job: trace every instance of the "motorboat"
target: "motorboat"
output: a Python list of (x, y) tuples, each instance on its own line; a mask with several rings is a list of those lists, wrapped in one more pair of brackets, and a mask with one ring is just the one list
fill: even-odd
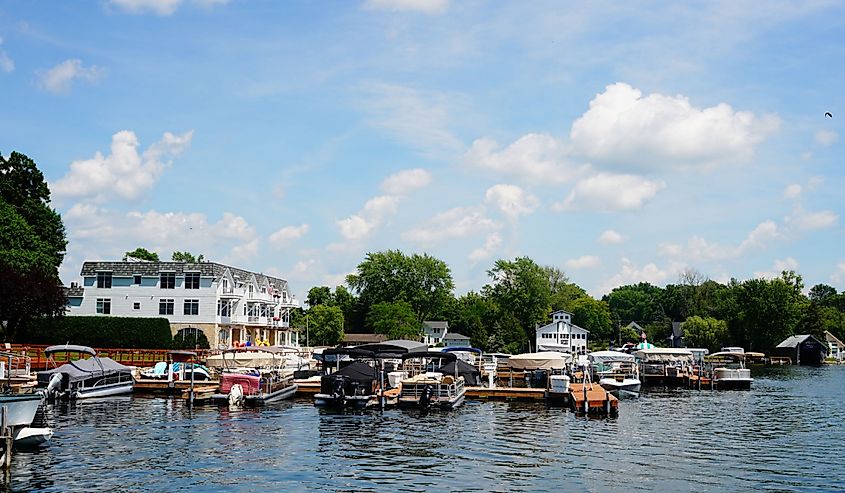
[(618, 397), (622, 395), (639, 395), (641, 384), (638, 369), (634, 355), (617, 351), (598, 351), (589, 354), (588, 358), (594, 375), (600, 386)]
[(745, 358), (746, 354), (743, 352), (724, 351), (715, 353), (707, 357), (706, 361), (711, 364), (713, 384), (716, 389), (740, 389), (745, 390), (750, 389), (753, 380), (750, 369), (745, 368)]
[[(48, 397), (66, 399), (80, 399), (110, 396), (131, 393), (134, 387), (134, 381), (131, 368), (121, 364), (107, 357), (99, 357), (94, 349), (86, 346), (68, 345), (49, 346), (44, 350), (47, 357), (47, 363), (48, 369), (37, 373), (37, 380), (39, 388), (45, 389)], [(56, 361), (57, 354), (66, 354), (68, 363), (59, 366)], [(71, 360), (71, 354), (91, 356), (88, 358)]]
[(525, 376), (527, 386), (535, 388), (544, 388), (546, 401), (550, 403), (566, 402), (569, 398), (571, 377), (566, 373), (573, 363), (573, 356), (568, 353), (553, 351), (542, 351), (540, 352), (519, 354), (508, 357), (508, 365), (512, 375), (513, 370), (522, 371)]
[[(330, 348), (322, 352), (324, 374), (320, 378), (320, 390), (315, 396), (314, 404), (318, 407), (341, 409), (362, 409), (379, 405), (394, 404), (397, 392), (381, 392), (391, 388), (391, 381), (395, 383), (395, 379), (385, 378), (378, 354), (372, 351), (355, 348)], [(385, 357), (395, 357), (394, 353), (384, 353)]]
[(227, 404), (231, 407), (256, 406), (268, 404), (292, 397), (299, 386), (294, 381), (293, 369), (285, 368), (284, 351), (270, 346), (251, 346), (249, 347), (233, 348), (208, 358), (207, 363), (211, 366), (215, 364), (222, 364), (223, 370), (221, 374), (218, 392), (212, 395), (213, 401), (219, 404)]
[(186, 381), (194, 380), (200, 382), (208, 381), (212, 379), (212, 371), (207, 367), (198, 363), (193, 362), (196, 358), (196, 353), (192, 351), (178, 350), (168, 351), (168, 356), (167, 361), (162, 361), (158, 362), (151, 368), (144, 369), (139, 372), (139, 376), (143, 379), (166, 380), (170, 382), (179, 380)]
[(637, 350), (634, 354), (640, 367), (639, 372), (643, 385), (651, 384), (674, 385), (682, 385), (694, 372), (694, 355), (691, 350), (684, 348), (664, 348), (652, 347)]
[(53, 435), (53, 429), (46, 427), (31, 427), (27, 426), (16, 429), (13, 433), (13, 446), (17, 448), (22, 448), (29, 449), (38, 448), (44, 446), (49, 442)]
[[(455, 353), (419, 351), (406, 353), (401, 356), (403, 369), (408, 372), (409, 376), (401, 381), (400, 391), (398, 399), (399, 406), (426, 409), (437, 408), (444, 409), (455, 409), (463, 403), (465, 396), (465, 384), (467, 376), (466, 368), (478, 371), (475, 367), (459, 361)], [(460, 363), (464, 363), (467, 367), (462, 371)], [(439, 361), (441, 365), (434, 365), (435, 360)]]

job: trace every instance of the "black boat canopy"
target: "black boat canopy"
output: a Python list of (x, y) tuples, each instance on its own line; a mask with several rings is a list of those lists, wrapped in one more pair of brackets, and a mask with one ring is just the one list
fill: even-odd
[(427, 349), (427, 345), (417, 341), (403, 340), (390, 340), (382, 342), (366, 344), (354, 347), (357, 349), (365, 350), (379, 353), (398, 354), (396, 355), (417, 351), (424, 351)]
[(322, 354), (324, 356), (341, 355), (348, 355), (352, 357), (361, 358), (374, 358), (375, 356), (373, 351), (361, 349), (357, 347), (352, 348), (350, 347), (339, 347), (335, 348), (330, 348), (323, 351)]
[(480, 371), (475, 367), (459, 359), (447, 363), (441, 367), (436, 371), (445, 375), (452, 375), (457, 374), (464, 377), (465, 383), (470, 386), (477, 386), (480, 379)]
[(362, 361), (354, 361), (348, 365), (328, 376), (328, 377), (341, 376), (345, 376), (353, 381), (365, 383), (370, 383), (377, 378), (377, 372), (373, 367)]
[(401, 355), (402, 360), (410, 359), (415, 358), (425, 358), (442, 359), (446, 360), (450, 362), (457, 360), (457, 356), (454, 353), (442, 352), (415, 351), (417, 352), (411, 352)]

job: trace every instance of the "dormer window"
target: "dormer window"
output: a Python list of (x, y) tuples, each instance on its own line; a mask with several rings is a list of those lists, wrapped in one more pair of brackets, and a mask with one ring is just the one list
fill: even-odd
[(175, 272), (161, 272), (160, 275), (160, 289), (175, 289)]
[(252, 297), (254, 292), (254, 287), (251, 283), (248, 287), (248, 293), (250, 297)]
[(97, 288), (101, 288), (110, 289), (112, 286), (112, 272), (97, 272)]

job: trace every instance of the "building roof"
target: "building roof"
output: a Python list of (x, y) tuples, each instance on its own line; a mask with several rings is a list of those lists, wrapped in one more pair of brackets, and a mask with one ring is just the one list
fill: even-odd
[(831, 343), (835, 343), (839, 348), (845, 347), (845, 343), (844, 343), (828, 331), (825, 331), (825, 337), (827, 341)]
[(446, 321), (425, 321), (422, 323), (433, 329), (444, 329), (448, 328), (448, 322)]
[(628, 328), (629, 328), (637, 330), (640, 332), (641, 332), (644, 330), (639, 324), (634, 321), (632, 321), (625, 327)]
[(470, 337), (464, 335), (459, 333), (450, 332), (443, 338), (446, 340), (470, 340)]
[(80, 276), (94, 276), (101, 271), (111, 271), (113, 276), (126, 277), (137, 275), (157, 278), (162, 271), (174, 272), (178, 275), (182, 275), (186, 272), (200, 272), (201, 277), (211, 277), (219, 280), (228, 268), (232, 276), (244, 281), (254, 274), (258, 284), (263, 284), (265, 280), (275, 288), (281, 290), (287, 288), (287, 280), (259, 273), (252, 272), (214, 262), (187, 263), (183, 262), (139, 262), (117, 261), (85, 261), (82, 266)]
[(65, 287), (65, 293), (66, 297), (82, 297), (84, 293), (84, 288), (74, 283), (69, 287)]
[(804, 334), (802, 335), (794, 335), (789, 337), (779, 344), (778, 343), (777, 348), (794, 348), (806, 341), (810, 339), (815, 339), (817, 343), (822, 343), (812, 335), (808, 334)]
[(565, 310), (557, 310), (550, 313), (550, 315), (553, 315), (559, 313), (565, 313), (570, 315), (574, 315), (572, 313)]
[(346, 333), (343, 339), (343, 343), (352, 343), (361, 344), (378, 343), (383, 342), (387, 340), (387, 336), (383, 334), (364, 334)]

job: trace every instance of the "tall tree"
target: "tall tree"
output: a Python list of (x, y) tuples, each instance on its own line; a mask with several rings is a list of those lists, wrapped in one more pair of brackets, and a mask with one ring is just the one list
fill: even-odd
[(65, 231), (60, 216), (50, 206), (50, 192), (42, 174), (31, 159), (14, 151), (7, 160), (0, 154), (0, 245), (0, 322), (6, 342), (13, 340), (20, 328), (34, 318), (42, 316), (55, 316), (63, 314), (66, 300), (58, 275), (58, 269), (63, 259), (66, 245)]
[(422, 333), (422, 323), (418, 321), (411, 305), (404, 301), (397, 301), (395, 302), (382, 302), (372, 305), (368, 314), (367, 321), (368, 325), (374, 329), (375, 333), (387, 335), (389, 339), (398, 339), (419, 340)]
[(588, 296), (576, 299), (572, 302), (571, 309), (573, 316), (573, 323), (590, 331), (589, 339), (595, 343), (605, 343), (614, 339), (615, 335), (610, 310), (606, 302), (594, 299)]
[(312, 307), (323, 304), (329, 305), (333, 303), (332, 294), (330, 288), (326, 286), (314, 286), (308, 292), (306, 301), (310, 307)]
[(549, 311), (551, 294), (547, 272), (528, 257), (520, 257), (513, 261), (497, 260), (492, 269), (488, 271), (488, 275), (491, 279), (491, 283), (484, 287), (484, 293), (496, 303), (501, 313), (509, 313), (526, 336), (523, 340), (532, 346), (535, 339), (536, 325), (547, 320)]
[(724, 346), (728, 335), (727, 322), (710, 317), (691, 316), (683, 323), (684, 339), (687, 346), (701, 348), (708, 348), (712, 353)]
[(143, 247), (139, 247), (134, 250), (130, 252), (125, 252), (123, 259), (124, 262), (129, 258), (152, 262), (159, 262), (160, 260), (158, 254), (150, 251)]
[(495, 328), (496, 318), (496, 307), (491, 301), (476, 292), (472, 291), (456, 299), (448, 305), (445, 316), (449, 323), (449, 331), (463, 334), (470, 337), (472, 346), (483, 349), (488, 350), (489, 339), (491, 334), (489, 329)]
[(343, 325), (343, 314), (340, 308), (334, 306), (322, 305), (318, 305), (308, 309), (308, 325), (310, 344), (324, 346), (334, 346), (338, 344), (342, 341), (344, 336)]
[(195, 256), (191, 253), (187, 251), (183, 252), (178, 251), (174, 251), (171, 256), (171, 260), (175, 262), (195, 263), (199, 263), (204, 261), (204, 255)]

